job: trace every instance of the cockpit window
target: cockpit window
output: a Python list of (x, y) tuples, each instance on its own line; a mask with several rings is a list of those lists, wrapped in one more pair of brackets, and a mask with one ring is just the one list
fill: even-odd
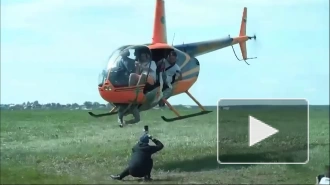
[(98, 81), (98, 85), (101, 87), (104, 83), (106, 79), (111, 68), (116, 66), (116, 59), (119, 55), (121, 51), (122, 51), (130, 45), (125, 45), (127, 46), (123, 46), (117, 49), (113, 52), (112, 53), (106, 62), (106, 64), (103, 69), (101, 73), (99, 75)]
[(136, 46), (132, 46), (122, 47), (113, 52), (111, 56), (110, 56), (105, 70), (107, 73), (105, 77), (104, 74), (104, 70), (102, 73), (101, 77), (99, 81), (99, 84), (103, 84), (106, 78), (108, 77), (108, 79), (114, 87), (127, 87), (129, 86), (129, 82), (130, 76), (132, 73), (136, 73), (136, 70), (135, 63), (138, 59), (139, 53), (142, 52), (146, 52), (150, 54), (151, 53), (148, 47), (143, 45), (140, 45)]
[(107, 67), (106, 69), (108, 70), (116, 66), (117, 65), (116, 61), (119, 56), (120, 58), (120, 55), (119, 55), (121, 51), (120, 50), (116, 50), (109, 58), (108, 62)]

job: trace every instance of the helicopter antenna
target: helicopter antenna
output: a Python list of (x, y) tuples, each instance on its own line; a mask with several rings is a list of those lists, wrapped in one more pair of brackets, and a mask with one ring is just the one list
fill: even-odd
[(174, 40), (175, 36), (175, 33), (174, 33), (172, 41), (172, 47), (173, 45)]

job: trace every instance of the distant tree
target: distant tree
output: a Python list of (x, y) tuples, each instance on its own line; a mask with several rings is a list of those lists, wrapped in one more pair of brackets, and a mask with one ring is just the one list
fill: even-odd
[(79, 104), (75, 103), (74, 102), (71, 106), (71, 108), (75, 109), (79, 107)]
[(112, 107), (113, 106), (109, 103), (107, 103), (106, 108), (111, 109)]
[(87, 108), (92, 108), (93, 104), (93, 103), (89, 101), (85, 101), (87, 102), (84, 102), (84, 106)]
[(13, 104), (9, 106), (9, 109), (12, 110), (18, 110), (22, 109), (21, 105), (17, 104)]
[(56, 106), (57, 109), (60, 109), (61, 108), (61, 104), (59, 103), (57, 103)]
[(41, 106), (37, 100), (33, 102), (32, 107), (35, 109), (40, 109), (41, 107)]
[(48, 103), (41, 105), (41, 108), (44, 109), (50, 109), (51, 108), (51, 104), (49, 103)]
[(99, 107), (101, 109), (105, 109), (106, 108), (106, 104), (100, 104)]
[(98, 102), (94, 102), (93, 105), (94, 108), (99, 108), (100, 104)]
[(71, 108), (71, 104), (67, 103), (69, 104), (66, 104), (66, 108), (70, 108), (69, 109)]

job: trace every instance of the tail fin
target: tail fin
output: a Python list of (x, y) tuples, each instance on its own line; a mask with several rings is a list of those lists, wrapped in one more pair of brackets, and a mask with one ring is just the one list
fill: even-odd
[[(242, 18), (240, 30), (239, 36), (241, 37), (242, 36), (246, 36), (246, 32), (247, 16), (247, 9), (248, 8), (244, 7)], [(246, 42), (240, 42), (239, 44), (241, 51), (243, 59), (244, 60), (248, 59), (247, 58), (247, 53)]]
[(156, 0), (155, 16), (154, 21), (153, 36), (152, 41), (153, 45), (155, 43), (167, 43), (167, 37), (166, 26), (165, 9), (164, 0)]

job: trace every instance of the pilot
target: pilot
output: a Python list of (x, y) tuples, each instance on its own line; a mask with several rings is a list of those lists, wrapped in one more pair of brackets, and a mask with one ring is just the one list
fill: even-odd
[(135, 62), (136, 72), (137, 73), (133, 73), (130, 75), (129, 84), (131, 86), (140, 85), (146, 83), (146, 82), (150, 84), (150, 85), (154, 85), (156, 81), (156, 72), (157, 66), (155, 62), (151, 59), (150, 54), (149, 52), (144, 51), (143, 53), (143, 51), (139, 53), (138, 61)]
[(134, 72), (135, 70), (135, 63), (134, 65), (135, 61), (133, 59), (129, 58), (130, 54), (129, 50), (125, 50), (121, 52), (121, 56), (122, 56), (121, 62), (123, 66), (122, 67), (127, 70), (127, 71), (129, 74)]

